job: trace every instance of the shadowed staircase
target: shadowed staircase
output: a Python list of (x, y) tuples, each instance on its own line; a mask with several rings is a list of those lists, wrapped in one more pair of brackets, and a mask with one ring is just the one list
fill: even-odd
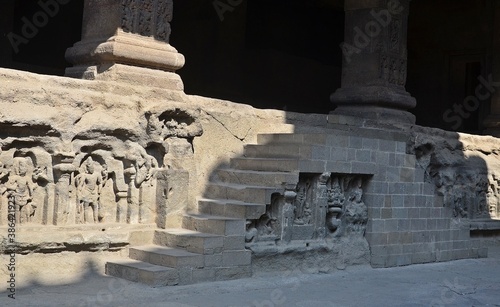
[(252, 275), (250, 250), (245, 249), (246, 219), (259, 219), (266, 211), (266, 205), (270, 204), (272, 195), (276, 193), (283, 194), (286, 184), (296, 184), (300, 178), (298, 170), (303, 160), (310, 160), (321, 146), (313, 145), (318, 142), (317, 135), (306, 136), (290, 134), (279, 134), (275, 135), (258, 135), (258, 145), (246, 145), (243, 157), (231, 159), (230, 168), (216, 169), (206, 189), (204, 197), (198, 200), (198, 212), (183, 215), (182, 228), (176, 229), (161, 229), (155, 230), (152, 244), (130, 247), (128, 260), (110, 262), (106, 263), (106, 274), (154, 286), (180, 285), (201, 282), (234, 279), (248, 277)]

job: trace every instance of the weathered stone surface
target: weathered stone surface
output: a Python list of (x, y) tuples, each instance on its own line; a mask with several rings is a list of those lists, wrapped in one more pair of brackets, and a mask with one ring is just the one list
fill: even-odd
[(85, 1), (82, 34), (82, 40), (66, 51), (66, 59), (75, 66), (66, 70), (66, 75), (82, 79), (118, 81), (172, 89), (182, 91), (183, 87), (182, 80), (174, 72), (184, 65), (184, 56), (168, 43), (171, 31), (170, 26), (173, 10), (173, 4), (172, 0), (147, 1), (111, 0), (103, 1)]
[[(116, 254), (124, 258), (128, 245), (154, 244), (184, 249), (204, 256), (204, 269), (184, 268), (181, 283), (251, 276), (252, 268), (247, 264), (249, 251), (243, 251), (244, 242), (255, 239), (255, 231), (245, 232), (245, 219), (258, 220), (277, 202), (283, 207), (275, 216), (286, 227), (280, 228), (279, 244), (275, 243), (276, 235), (260, 236), (252, 247), (252, 265), (254, 271), (285, 268), (302, 263), (315, 267), (312, 259), (319, 258), (318, 271), (326, 271), (354, 264), (370, 262), (374, 266), (390, 266), (484, 256), (484, 239), (471, 239), (469, 219), (456, 216), (445, 189), (436, 185), (437, 178), (466, 174), (463, 184), (477, 208), (485, 205), (477, 200), (491, 199), (481, 177), (487, 178), (487, 187), (496, 181), (498, 139), (448, 133), (438, 130), (404, 126), (397, 131), (373, 127), (370, 121), (359, 127), (328, 123), (328, 116), (288, 114), (280, 111), (258, 110), (247, 106), (138, 85), (133, 87), (121, 82), (89, 81), (43, 76), (0, 69), (0, 76), (4, 81), (0, 90), (0, 162), (0, 184), (3, 188), (2, 209), (8, 208), (9, 200), (25, 212), (29, 203), (36, 205), (35, 212), (18, 221), (19, 244), (27, 255), (19, 254), (20, 259), (33, 259), (50, 250), (71, 259), (74, 251)], [(215, 195), (226, 199), (202, 199), (199, 207), (197, 201), (214, 183), (235, 184), (248, 187), (272, 188), (268, 194), (241, 193), (245, 197), (254, 197), (263, 203), (236, 202), (226, 196), (239, 197), (242, 190)], [(245, 150), (253, 151), (249, 156), (272, 155), (261, 166), (246, 163)], [(77, 224), (79, 204), (88, 210), (86, 224)], [(495, 216), (473, 216), (480, 219), (482, 229)], [(22, 267), (32, 273), (43, 269), (23, 262)], [(25, 202), (24, 186), (33, 188), (30, 202)], [(338, 179), (351, 182), (336, 192)], [(152, 238), (152, 229), (158, 227), (158, 215), (165, 230), (157, 230)], [(317, 240), (316, 234), (332, 234), (328, 240)], [(219, 216), (182, 216), (185, 212)], [(342, 226), (345, 234), (337, 238), (333, 234)], [(303, 191), (310, 191), (305, 203), (300, 202)], [(277, 161), (281, 161), (283, 168), (270, 170)], [(157, 196), (164, 199), (167, 194), (170, 202), (157, 202)], [(291, 159), (280, 159), (280, 153), (295, 157)], [(233, 157), (233, 169), (219, 170), (228, 166)], [(3, 224), (2, 236), (6, 238), (7, 225)], [(344, 207), (334, 206), (342, 197)], [(9, 216), (2, 211), (1, 224)], [(41, 234), (27, 237), (22, 234), (33, 232)], [(110, 226), (120, 230), (115, 234), (110, 232)], [(330, 209), (342, 208), (342, 214)], [(63, 267), (71, 275), (77, 272)], [(102, 207), (91, 205), (98, 200)], [(315, 207), (315, 215), (308, 214)]]

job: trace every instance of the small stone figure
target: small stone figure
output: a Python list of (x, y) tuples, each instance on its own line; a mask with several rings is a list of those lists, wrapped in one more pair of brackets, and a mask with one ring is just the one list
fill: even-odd
[(454, 216), (457, 217), (461, 218), (465, 218), (469, 215), (468, 214), (465, 201), (465, 193), (462, 188), (455, 188), (453, 194), (453, 208)]
[[(327, 190), (328, 200), (328, 205), (327, 218), (326, 225), (331, 232), (336, 232), (341, 225), (341, 217), (343, 210), (345, 201), (345, 197), (343, 193), (339, 183), (338, 178), (332, 178), (331, 188)], [(340, 232), (336, 233), (340, 235)]]
[(97, 223), (99, 220), (99, 200), (101, 191), (103, 184), (101, 174), (95, 172), (94, 161), (90, 156), (84, 164), (82, 172), (76, 176), (75, 181), (77, 189), (77, 212), (79, 215), (79, 223)]
[(349, 196), (345, 209), (344, 214), (347, 226), (346, 229), (347, 233), (364, 235), (365, 230), (367, 221), (368, 221), (367, 208), (362, 199), (363, 190), (362, 189), (362, 181), (360, 177), (355, 181), (355, 185)]
[(304, 213), (304, 209), (306, 205), (306, 188), (304, 184), (299, 184), (297, 188), (297, 195), (295, 201), (295, 217), (294, 224), (298, 225), (302, 225), (306, 224), (303, 217)]
[(487, 195), (489, 187), (489, 185), (488, 180), (484, 178), (480, 178), (478, 183), (476, 187), (476, 191), (477, 203), (475, 215), (480, 216), (487, 215), (489, 211), (489, 209), (487, 203)]
[(256, 237), (258, 233), (258, 231), (256, 227), (254, 222), (250, 220), (247, 220), (246, 223), (246, 229), (245, 242), (248, 243), (253, 241)]
[(491, 218), (495, 218), (497, 214), (498, 199), (496, 195), (495, 194), (495, 189), (494, 185), (489, 185), (488, 187), (488, 191), (486, 196), (487, 198), (488, 207), (489, 211), (489, 217)]
[(32, 179), (28, 174), (28, 167), (29, 167), (27, 159), (19, 157), (14, 159), (13, 170), (13, 174), (10, 174), (8, 182), (5, 185), (5, 190), (8, 194), (9, 207), (14, 206), (15, 210), (16, 223), (27, 223), (31, 221), (35, 213), (36, 206), (33, 202), (33, 191), (36, 187), (36, 186)]

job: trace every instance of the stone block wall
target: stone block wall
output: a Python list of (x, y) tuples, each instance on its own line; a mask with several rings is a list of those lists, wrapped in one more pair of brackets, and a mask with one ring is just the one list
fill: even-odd
[[(0, 89), (0, 160), (4, 165), (0, 168), (1, 186), (10, 191), (16, 191), (7, 184), (22, 175), (19, 164), (27, 164), (30, 183), (38, 186), (33, 198), (41, 205), (27, 226), (21, 224), (20, 234), (26, 238), (25, 251), (32, 260), (52, 246), (60, 246), (69, 259), (74, 251), (97, 252), (122, 252), (131, 244), (147, 242), (151, 227), (180, 227), (182, 213), (198, 210), (197, 198), (211, 188), (209, 179), (221, 169), (235, 167), (264, 170), (270, 168), (277, 172), (294, 172), (294, 180), (292, 188), (280, 186), (276, 191), (284, 197), (287, 190), (298, 194), (297, 184), (311, 178), (322, 184), (322, 191), (334, 190), (337, 178), (361, 178), (362, 201), (367, 211), (366, 230), (357, 245), (342, 237), (331, 240), (327, 249), (312, 251), (311, 258), (302, 253), (300, 262), (314, 264), (311, 259), (331, 260), (334, 267), (358, 263), (371, 263), (375, 268), (487, 256), (483, 239), (471, 237), (471, 229), (491, 228), (499, 213), (498, 152), (500, 141), (494, 138), (465, 135), (418, 127), (404, 127), (399, 130), (328, 123), (327, 116), (289, 113), (270, 110), (258, 110), (248, 106), (144, 86), (131, 87), (118, 82), (73, 80), (0, 69), (3, 85)], [(121, 205), (148, 204), (138, 214), (147, 218), (147, 223), (130, 223), (132, 216), (117, 220), (120, 230), (129, 227), (130, 231), (111, 237), (103, 234), (99, 216), (89, 228), (76, 220), (77, 177), (88, 183), (94, 173), (96, 183), (102, 182), (102, 199), (111, 210), (106, 217), (116, 222), (114, 213), (130, 211), (114, 210)], [(296, 241), (318, 242), (318, 232), (305, 236), (300, 230), (292, 231), (291, 244), (275, 245), (292, 252), (281, 256), (282, 263), (289, 262)], [(308, 228), (302, 223), (309, 215), (293, 209), (295, 228)], [(328, 227), (335, 216), (326, 213), (314, 226)], [(31, 229), (46, 229), (42, 237), (30, 241), (28, 234)], [(174, 182), (184, 195), (176, 194), (166, 199)], [(325, 210), (335, 201), (328, 195), (321, 200)], [(271, 259), (252, 257), (255, 268)], [(246, 158), (263, 154), (272, 159), (252, 161)], [(53, 227), (68, 233), (68, 237), (55, 235)], [(349, 198), (355, 189), (343, 189), (344, 197)], [(226, 263), (236, 263), (237, 257), (227, 256)], [(301, 252), (315, 244), (300, 244)], [(325, 237), (333, 237), (336, 229), (332, 227)], [(3, 195), (2, 205), (10, 203), (8, 197)], [(62, 204), (70, 204), (72, 211), (67, 211)], [(289, 198), (289, 209), (297, 205)], [(328, 247), (333, 252), (324, 257)], [(248, 194), (249, 199), (262, 195)], [(329, 178), (323, 184), (320, 176)], [(94, 165), (94, 172), (85, 167)]]
[[(385, 130), (334, 126), (312, 134), (296, 134), (292, 137), (285, 135), (268, 135), (261, 138), (262, 153), (277, 155), (287, 153), (290, 157), (294, 151), (300, 157), (281, 165), (276, 157), (272, 165), (282, 171), (293, 169), (306, 174), (325, 174), (364, 175), (363, 186), (363, 201), (369, 211), (365, 237), (370, 246), (368, 258), (373, 267), (388, 267), (469, 258), (485, 257), (488, 250), (470, 235), (471, 219), (454, 216), (454, 205), (445, 203), (445, 196), (439, 193), (434, 182), (430, 179), (428, 166), (422, 163), (422, 156), (415, 152), (415, 134), (409, 130), (397, 132)], [(301, 251), (300, 247), (308, 240), (294, 240), (290, 241), (296, 245), (295, 249), (280, 243), (277, 250), (285, 250), (289, 253)], [(483, 190), (468, 199), (471, 212), (480, 206), (480, 196)], [(430, 129), (418, 136), (423, 139), (434, 139), (437, 130)], [(479, 174), (489, 170), (477, 167), (474, 172), (479, 175), (474, 179), (481, 180)], [(249, 247), (259, 254), (259, 249), (254, 245)], [(467, 165), (467, 160), (463, 155), (460, 162)], [(266, 169), (266, 164), (257, 166)], [(476, 186), (477, 182), (471, 182), (471, 186)], [(442, 162), (435, 161), (434, 167)], [(310, 235), (307, 239), (318, 238)], [(288, 254), (286, 261), (291, 261)], [(446, 137), (450, 141), (451, 135)], [(265, 247), (269, 250), (269, 244)]]

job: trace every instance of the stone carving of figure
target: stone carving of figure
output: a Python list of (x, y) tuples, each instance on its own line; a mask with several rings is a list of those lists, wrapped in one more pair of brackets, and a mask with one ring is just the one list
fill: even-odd
[(488, 185), (488, 189), (486, 197), (487, 197), (487, 201), (489, 213), (490, 217), (496, 217), (497, 212), (498, 200), (497, 195), (495, 195), (495, 189), (494, 185)]
[(361, 177), (355, 180), (355, 184), (352, 190), (349, 195), (347, 203), (345, 207), (345, 211), (344, 213), (347, 225), (346, 229), (348, 233), (352, 233), (359, 234), (363, 235), (366, 228), (366, 224), (368, 220), (367, 212), (367, 208), (362, 199), (363, 190), (362, 189), (362, 182)]
[(281, 240), (286, 243), (290, 243), (292, 236), (292, 229), (293, 223), (295, 219), (295, 208), (292, 202), (297, 198), (297, 193), (293, 190), (286, 190), (284, 194), (285, 202), (283, 206), (282, 213), (282, 220), (281, 227), (282, 227), (281, 234)]
[(13, 170), (9, 176), (8, 182), (5, 185), (5, 190), (8, 194), (9, 207), (13, 206), (15, 209), (15, 213), (16, 223), (24, 223), (31, 222), (35, 212), (36, 206), (33, 202), (33, 192), (36, 186), (31, 176), (28, 175), (29, 167), (27, 158), (18, 157), (14, 159)]
[(137, 144), (136, 143), (128, 142), (129, 150), (126, 156), (127, 160), (131, 161), (135, 170), (135, 186), (138, 187), (145, 181), (149, 181), (154, 175), (157, 168), (158, 168), (158, 164), (155, 159), (155, 158), (149, 155), (144, 148)]
[(341, 223), (341, 213), (342, 215), (345, 199), (345, 197), (343, 193), (339, 183), (338, 178), (332, 178), (331, 188), (327, 190), (328, 198), (328, 204), (327, 219), (326, 223), (329, 230), (334, 232), (340, 227)]
[(307, 224), (304, 220), (304, 209), (309, 206), (306, 204), (307, 200), (307, 195), (306, 188), (305, 184), (299, 184), (297, 188), (297, 195), (295, 201), (295, 215), (294, 224), (298, 225), (302, 225)]
[(454, 216), (456, 217), (460, 217), (464, 218), (468, 216), (465, 199), (466, 195), (464, 191), (463, 192), (463, 188), (458, 187), (454, 189), (453, 190), (453, 206)]
[(99, 201), (101, 190), (103, 186), (103, 180), (100, 174), (95, 171), (95, 167), (93, 159), (90, 157), (84, 162), (82, 170), (76, 177), (75, 180), (77, 195), (77, 212), (79, 215), (79, 223), (97, 223), (99, 220)]
[(477, 204), (476, 210), (476, 214), (480, 216), (483, 215), (488, 214), (489, 210), (487, 203), (487, 195), (489, 187), (489, 185), (488, 181), (484, 178), (480, 178), (478, 183), (476, 187), (476, 196), (478, 201)]

